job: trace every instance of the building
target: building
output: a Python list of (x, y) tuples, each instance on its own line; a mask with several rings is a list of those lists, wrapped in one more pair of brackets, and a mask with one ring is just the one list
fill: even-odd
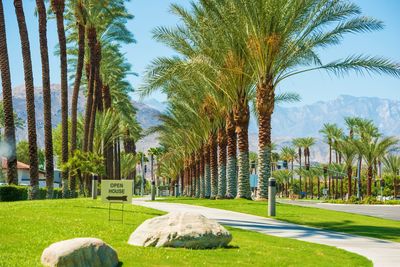
[[(17, 164), (18, 180), (18, 184), (21, 185), (29, 185), (30, 183), (30, 166), (27, 164), (18, 161)], [(8, 167), (7, 164), (7, 160), (5, 157), (1, 157), (1, 165), (0, 184), (4, 184), (6, 181), (5, 182), (5, 178), (7, 175), (7, 171)], [(54, 170), (54, 186), (55, 188), (59, 187), (60, 182), (61, 178), (60, 171), (58, 170)], [(39, 170), (39, 186), (41, 187), (45, 187), (46, 185), (45, 177), (45, 173), (43, 170)]]

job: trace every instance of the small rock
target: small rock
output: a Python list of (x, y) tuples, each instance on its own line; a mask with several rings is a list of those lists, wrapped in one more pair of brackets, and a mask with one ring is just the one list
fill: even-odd
[(44, 266), (71, 267), (113, 267), (117, 266), (119, 262), (117, 253), (113, 248), (101, 240), (96, 238), (76, 238), (57, 242), (52, 244), (43, 251), (41, 258), (41, 262)]
[(200, 214), (188, 212), (175, 212), (165, 215), (149, 219), (142, 223), (131, 235), (127, 244), (138, 246), (171, 247), (180, 247), (196, 249), (201, 249), (221, 247), (227, 246), (232, 239), (232, 235), (225, 228), (215, 221), (207, 219), (206, 217)]

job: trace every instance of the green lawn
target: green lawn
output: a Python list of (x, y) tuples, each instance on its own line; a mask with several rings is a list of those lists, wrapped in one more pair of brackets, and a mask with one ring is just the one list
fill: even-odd
[[(150, 248), (134, 247), (127, 244), (128, 237), (138, 225), (146, 219), (162, 214), (162, 212), (146, 208), (130, 205), (125, 205), (125, 222), (108, 222), (108, 205), (100, 202), (86, 199), (73, 199), (75, 200), (25, 201), (9, 203), (0, 202), (0, 265), (9, 267), (40, 266), (40, 257), (43, 249), (54, 242), (75, 237), (98, 237), (113, 246), (117, 250), (122, 266), (277, 266), (371, 266), (371, 262), (361, 256), (331, 247), (287, 239), (274, 237), (261, 234), (232, 228), (228, 228), (234, 237), (229, 248), (212, 250), (197, 250), (162, 248)], [(114, 216), (118, 215), (115, 210)]]
[[(303, 207), (287, 204), (278, 204), (276, 212), (277, 214), (276, 219), (298, 224), (311, 226), (335, 231), (390, 240), (400, 242), (400, 222), (396, 221), (361, 215), (315, 208)], [(267, 203), (263, 202), (238, 199), (232, 200), (214, 200), (186, 198), (168, 198), (162, 201), (176, 202), (188, 204), (204, 206), (229, 210), (251, 214), (266, 217), (267, 211)]]

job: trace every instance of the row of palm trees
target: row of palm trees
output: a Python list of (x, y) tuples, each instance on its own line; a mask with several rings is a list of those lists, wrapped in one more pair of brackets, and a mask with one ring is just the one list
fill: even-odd
[[(281, 148), (280, 159), (288, 163), (287, 168), (288, 171), (291, 164), (290, 173), (282, 171), (276, 172), (274, 175), (281, 177), (280, 181), (284, 181), (284, 188), (287, 194), (289, 188), (293, 190), (295, 183), (292, 176), (296, 173), (299, 179), (298, 192), (308, 192), (313, 198), (312, 181), (315, 177), (318, 182), (318, 197), (321, 192), (319, 184), (320, 178), (324, 177), (324, 188), (328, 189), (329, 196), (336, 198), (340, 195), (342, 199), (345, 192), (348, 198), (357, 193), (359, 198), (364, 188), (367, 196), (372, 196), (372, 180), (382, 180), (382, 166), (383, 164), (388, 174), (392, 176), (393, 184), (393, 195), (397, 196), (397, 176), (399, 175), (400, 165), (396, 165), (399, 158), (395, 153), (398, 149), (398, 140), (394, 137), (386, 137), (381, 134), (376, 126), (371, 120), (364, 119), (357, 117), (345, 117), (345, 124), (348, 131), (347, 135), (343, 129), (332, 123), (326, 123), (320, 131), (329, 147), (328, 162), (326, 165), (316, 164), (310, 164), (310, 149), (316, 142), (315, 138), (308, 137), (304, 138), (297, 138), (292, 141), (292, 146), (285, 146)], [(354, 177), (360, 177), (359, 184), (353, 183)], [(361, 183), (363, 176), (367, 177), (365, 187)], [(298, 162), (298, 168), (294, 169), (294, 162)], [(347, 185), (346, 192), (342, 189), (345, 183)], [(304, 177), (304, 187), (302, 187), (302, 177)], [(304, 155), (304, 166), (302, 159), (302, 155)], [(307, 177), (309, 182), (307, 187)], [(340, 192), (338, 190), (340, 182)], [(363, 171), (365, 167), (365, 176)], [(347, 180), (343, 181), (346, 176)]]
[[(136, 109), (131, 104), (129, 94), (133, 90), (126, 78), (131, 73), (131, 67), (121, 50), (121, 46), (135, 41), (131, 32), (126, 27), (126, 23), (134, 17), (126, 11), (125, 0), (106, 1), (100, 0), (51, 0), (47, 7), (44, 0), (36, 0), (42, 69), (45, 144), (46, 180), (48, 191), (48, 197), (52, 198), (54, 165), (53, 156), (53, 146), (54, 142), (52, 124), (51, 103), (49, 58), (47, 40), (47, 25), (48, 13), (52, 13), (51, 17), (56, 19), (58, 38), (58, 53), (60, 60), (61, 104), (62, 117), (60, 138), (61, 146), (60, 153), (63, 187), (63, 197), (75, 196), (76, 180), (86, 181), (88, 188), (90, 180), (87, 174), (82, 176), (82, 172), (69, 172), (69, 168), (64, 167), (73, 165), (75, 152), (79, 150), (83, 152), (79, 156), (93, 157), (92, 153), (104, 160), (105, 176), (112, 179), (121, 177), (121, 143), (123, 143), (125, 153), (135, 154), (135, 141), (139, 138), (141, 129), (135, 118)], [(30, 199), (38, 198), (38, 170), (34, 89), (31, 58), (31, 51), (22, 0), (15, 0), (14, 4), (18, 22), (23, 60), (26, 94), (31, 187)], [(9, 184), (17, 184), (15, 126), (13, 112), (11, 79), (10, 75), (3, 1), (0, 1), (0, 68), (2, 81), (4, 116), (4, 140), (10, 149), (7, 159), (8, 167), (7, 180)], [(80, 119), (77, 108), (79, 96), (82, 88), (86, 97), (85, 116)], [(73, 87), (71, 104), (68, 103), (68, 87)]]
[[(165, 148), (161, 168), (164, 176), (182, 180), (184, 194), (199, 197), (219, 198), (226, 197), (250, 198), (248, 127), (252, 105), (258, 121), (258, 199), (267, 198), (268, 179), (271, 175), (271, 119), (276, 103), (282, 101), (297, 101), (300, 96), (290, 93), (277, 93), (281, 82), (293, 76), (315, 70), (323, 70), (338, 75), (351, 72), (386, 74), (399, 77), (400, 73), (399, 64), (383, 58), (360, 55), (354, 55), (324, 64), (318, 55), (322, 49), (339, 44), (345, 35), (380, 30), (383, 26), (383, 22), (362, 15), (359, 6), (345, 1), (319, 0), (199, 0), (191, 5), (189, 9), (173, 4), (170, 9), (179, 19), (181, 23), (173, 28), (159, 27), (153, 31), (155, 39), (170, 47), (176, 52), (176, 56), (156, 58), (148, 68), (141, 94), (146, 95), (158, 89), (168, 95), (168, 111), (161, 117), (162, 125), (152, 130), (159, 132), (160, 141)], [(310, 165), (309, 150), (305, 150), (306, 165)]]

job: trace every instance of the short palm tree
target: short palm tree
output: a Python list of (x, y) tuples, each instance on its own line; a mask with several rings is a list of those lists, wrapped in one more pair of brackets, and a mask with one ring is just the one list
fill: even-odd
[(294, 162), (298, 157), (298, 155), (295, 148), (290, 146), (285, 146), (281, 148), (281, 158), (287, 162), (288, 165), (290, 162), (291, 167), (291, 171), (292, 175), (290, 183), (293, 188), (293, 178), (294, 166)]
[(394, 198), (396, 198), (398, 194), (397, 190), (399, 186), (398, 180), (400, 169), (400, 158), (398, 155), (390, 154), (385, 157), (384, 158), (384, 169), (393, 179), (393, 194)]
[(348, 185), (347, 194), (348, 194), (348, 198), (350, 198), (352, 194), (352, 183), (353, 165), (357, 157), (357, 150), (353, 143), (353, 140), (349, 137), (347, 137), (343, 139), (339, 141), (338, 140), (337, 147), (338, 151), (340, 152), (343, 158), (345, 167), (346, 169), (348, 181), (347, 180)]
[(367, 166), (367, 195), (371, 197), (371, 192), (373, 173), (373, 169), (377, 159), (384, 157), (387, 153), (391, 151), (398, 142), (396, 138), (392, 137), (388, 137), (380, 138), (376, 137), (367, 142), (362, 140), (358, 140), (354, 141), (354, 144), (357, 149), (359, 154), (361, 154)]

